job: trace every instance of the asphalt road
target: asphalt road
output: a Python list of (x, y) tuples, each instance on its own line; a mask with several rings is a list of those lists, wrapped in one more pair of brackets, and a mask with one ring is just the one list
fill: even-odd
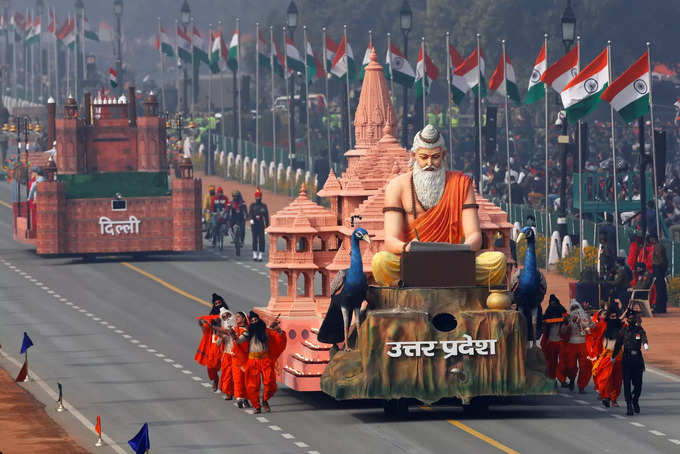
[[(412, 407), (408, 419), (395, 420), (385, 417), (379, 401), (336, 402), (321, 393), (298, 393), (281, 388), (272, 400), (273, 413), (256, 416), (245, 413), (211, 392), (205, 371), (192, 360), (201, 334), (194, 317), (209, 310), (199, 300), (207, 300), (213, 291), (224, 295), (232, 311), (265, 305), (269, 297), (268, 275), (263, 264), (249, 261), (250, 249), (246, 247), (242, 260), (236, 260), (230, 247), (219, 255), (210, 250), (184, 255), (159, 256), (132, 262), (121, 259), (100, 259), (89, 264), (73, 258), (43, 258), (12, 240), (8, 185), (0, 182), (0, 342), (3, 352), (16, 359), (23, 331), (28, 331), (36, 345), (29, 352), (29, 367), (53, 389), (62, 382), (65, 399), (93, 425), (97, 415), (102, 417), (104, 431), (118, 446), (116, 452), (130, 452), (126, 443), (145, 421), (149, 423), (152, 452), (169, 453), (386, 453), (499, 452), (604, 453), (680, 453), (680, 377), (650, 371), (646, 372), (641, 416), (624, 418), (625, 408), (603, 410), (591, 388), (586, 396), (563, 392), (556, 396), (516, 398), (492, 407), (488, 418), (466, 418), (459, 407), (441, 406), (430, 408)], [(54, 400), (35, 382), (24, 384), (83, 447), (93, 446), (95, 437), (72, 412), (54, 413)], [(0, 356), (0, 365), (14, 375), (19, 367)], [(109, 446), (95, 452), (112, 452)]]

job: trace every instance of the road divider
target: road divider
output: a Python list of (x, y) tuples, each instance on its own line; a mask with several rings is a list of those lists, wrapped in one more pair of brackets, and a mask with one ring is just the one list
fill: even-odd
[(164, 280), (138, 267), (127, 262), (121, 262), (122, 265), (152, 280), (174, 292), (179, 294), (191, 300), (199, 303), (209, 307), (213, 305), (176, 287)]

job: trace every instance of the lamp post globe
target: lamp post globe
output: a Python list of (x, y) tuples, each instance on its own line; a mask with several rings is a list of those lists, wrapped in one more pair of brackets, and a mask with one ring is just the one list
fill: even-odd
[(287, 22), (287, 27), (290, 31), (292, 36), (298, 24), (298, 10), (296, 5), (294, 1), (291, 1), (287, 9), (287, 17), (286, 24)]
[(44, 0), (36, 0), (36, 12), (38, 16), (42, 16), (42, 15), (44, 11)]
[(84, 4), (82, 0), (76, 0), (74, 6), (74, 8), (77, 14), (82, 14), (84, 10)]
[(184, 0), (184, 1), (181, 7), (181, 22), (185, 27), (189, 24), (191, 17), (191, 11), (187, 0)]
[[(408, 0), (404, 0), (399, 12), (400, 18), (400, 27), (403, 37), (403, 49), (405, 58), (408, 58), (408, 34), (412, 27), (412, 19), (413, 15)], [(407, 147), (408, 135), (408, 87), (404, 86), (403, 89), (403, 107), (401, 141), (403, 146)]]
[(114, 14), (118, 17), (122, 16), (123, 8), (123, 1), (121, 0), (114, 0), (113, 4), (113, 8)]
[(567, 0), (567, 5), (563, 13), (561, 20), (561, 24), (562, 40), (564, 44), (566, 51), (568, 52), (573, 44), (575, 40), (575, 34), (576, 18), (574, 14), (573, 10), (571, 6), (571, 0)]
[(403, 32), (407, 33), (411, 30), (412, 26), (412, 11), (409, 4), (407, 0), (404, 1), (400, 10), (400, 27)]

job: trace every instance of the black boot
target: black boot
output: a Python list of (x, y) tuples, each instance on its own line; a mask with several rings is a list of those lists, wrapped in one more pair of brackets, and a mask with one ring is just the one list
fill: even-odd
[(611, 407), (610, 406), (610, 399), (606, 398), (608, 399), (603, 399), (602, 402), (603, 406), (607, 408)]
[(639, 414), (640, 412), (640, 407), (637, 399), (633, 401), (633, 406), (634, 412)]
[(630, 402), (627, 402), (627, 410), (626, 415), (629, 416), (634, 416), (633, 407)]
[(568, 386), (570, 391), (574, 391), (575, 385), (575, 379), (570, 379), (569, 385)]

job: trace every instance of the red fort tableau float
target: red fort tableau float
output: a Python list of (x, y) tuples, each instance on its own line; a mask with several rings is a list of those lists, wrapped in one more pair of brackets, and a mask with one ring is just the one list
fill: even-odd
[(194, 251), (202, 248), (201, 229), (201, 179), (193, 179), (193, 165), (187, 157), (181, 164), (181, 178), (175, 178), (169, 184), (165, 124), (159, 113), (158, 101), (152, 93), (143, 102), (144, 116), (137, 117), (133, 86), (127, 98), (96, 100), (86, 93), (84, 106), (80, 108), (72, 97), (67, 100), (62, 118), (56, 118), (56, 104), (48, 103), (48, 143), (56, 142), (56, 153), (50, 157), (50, 153), (40, 152), (22, 153), (21, 160), (27, 165), (42, 169), (44, 181), (37, 183), (35, 202), (14, 202), (14, 238), (23, 243), (34, 245), (38, 254), (75, 254), (79, 255), (158, 252), (165, 251)]
[[(321, 343), (317, 335), (331, 300), (331, 282), (337, 273), (349, 267), (351, 243), (355, 219), (368, 233), (371, 242), (362, 242), (361, 255), (364, 274), (371, 276), (372, 257), (384, 248), (385, 235), (384, 224), (385, 188), (390, 179), (409, 171), (409, 153), (397, 142), (396, 117), (382, 69), (374, 53), (367, 67), (354, 122), (356, 146), (344, 154), (348, 161), (347, 170), (338, 178), (332, 171), (318, 196), (330, 198), (330, 210), (314, 203), (303, 187), (298, 198), (272, 217), (268, 233), (271, 245), (269, 262), (271, 297), (266, 308), (259, 310), (267, 321), (280, 314), (281, 327), (288, 333), (288, 343), (277, 372), (279, 380), (297, 391), (323, 391), (338, 399), (379, 398), (391, 403), (414, 397), (427, 404), (450, 396), (468, 404), (474, 397), (554, 393), (554, 382), (545, 378), (543, 356), (527, 346), (527, 324), (516, 310), (491, 310), (489, 287), (475, 283), (475, 257), (470, 251), (469, 260), (455, 265), (471, 268), (462, 274), (449, 263), (451, 274), (472, 275), (472, 282), (448, 285), (443, 288), (369, 286), (366, 298), (368, 309), (363, 316), (354, 350), (336, 352), (332, 345)], [(482, 252), (497, 250), (510, 257), (510, 225), (505, 213), (484, 198), (476, 196), (482, 239)], [(437, 313), (456, 321), (443, 330), (433, 322)]]

